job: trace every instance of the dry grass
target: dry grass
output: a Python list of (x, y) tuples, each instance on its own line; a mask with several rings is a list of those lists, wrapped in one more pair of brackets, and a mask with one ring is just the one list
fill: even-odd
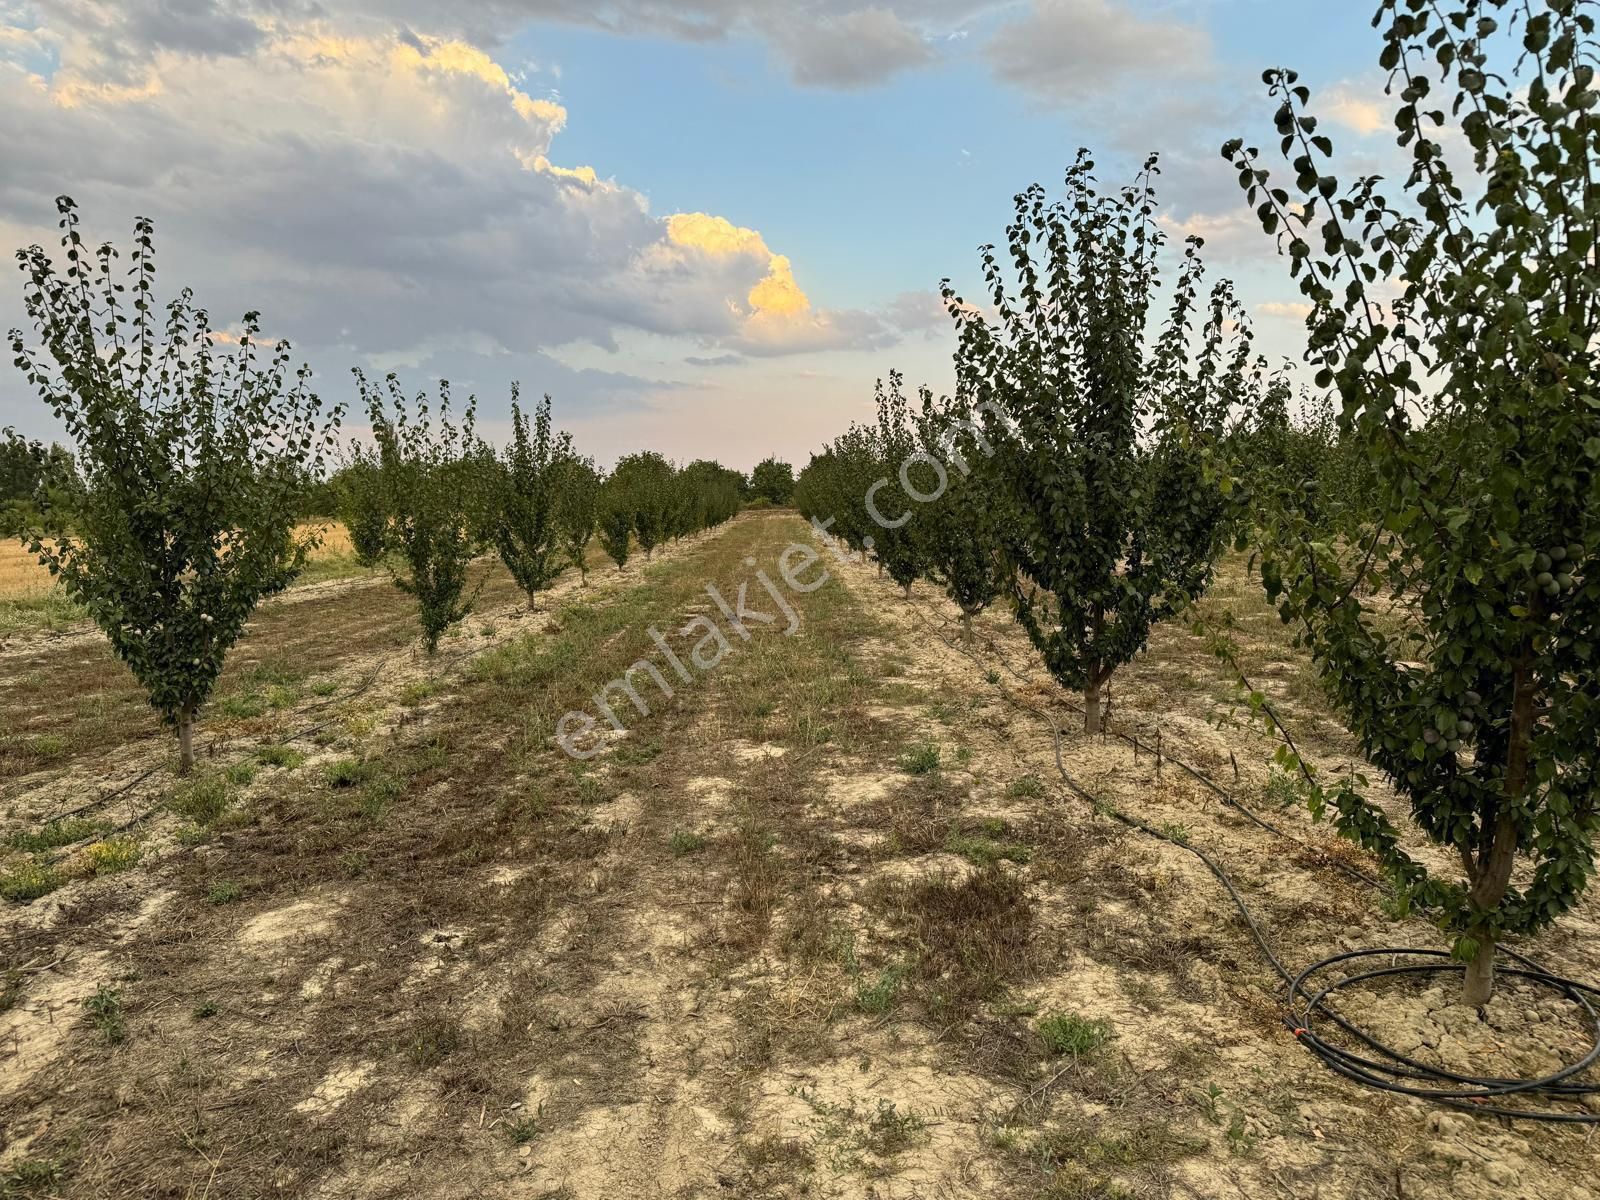
[[(53, 591), (56, 586), (49, 573), (20, 541), (8, 539), (0, 542), (0, 600), (38, 599)], [(302, 535), (318, 529), (323, 533), (323, 540), (310, 558), (314, 562), (353, 558), (348, 532), (341, 522), (303, 522), (296, 530)]]

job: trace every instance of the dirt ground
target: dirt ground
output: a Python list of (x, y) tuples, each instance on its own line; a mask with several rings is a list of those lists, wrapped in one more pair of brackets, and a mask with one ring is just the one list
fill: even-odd
[[(91, 633), (15, 640), (0, 652), (0, 821), (5, 879), (43, 892), (0, 908), (0, 1192), (6, 1195), (606, 1200), (622, 1197), (1313, 1197), (1594, 1198), (1600, 1149), (1584, 1129), (1495, 1121), (1357, 1087), (1321, 1067), (1283, 1025), (1283, 990), (1214, 878), (1185, 850), (1127, 829), (1075, 794), (1057, 773), (1045, 710), (1067, 728), (1062, 761), (1077, 786), (1221, 860), (1291, 968), (1355, 947), (1441, 944), (1428, 925), (1387, 915), (1377, 893), (1345, 872), (1371, 866), (1304, 815), (1198, 636), (1175, 622), (1114, 683), (1112, 725), (1162, 749), (1162, 757), (1073, 731), (1073, 714), (1004, 613), (985, 615), (967, 647), (945, 599), (920, 583), (909, 602), (870, 567), (821, 554), (822, 586), (784, 593), (800, 617), (793, 636), (755, 575), (780, 580), (785, 549), (810, 539), (792, 513), (752, 513), (584, 588), (568, 576), (536, 614), (492, 571), (477, 612), (431, 661), (417, 651), (404, 596), (365, 579), (302, 588), (264, 608), (202, 721), (206, 767), (193, 782), (174, 779), (168, 742)], [(1453, 1004), (1449, 988), (1394, 983), (1348, 996), (1345, 1010), (1421, 1056), (1492, 1071), (1546, 1068), (1586, 1046), (1573, 1014), (1513, 980), (1480, 1017)], [(1274, 618), (1233, 563), (1204, 608), (1239, 615), (1245, 662), (1316, 763), (1338, 770), (1353, 750)], [(592, 760), (572, 760), (552, 743), (556, 725), (642, 657), (660, 664), (671, 698), (641, 673), (649, 715), (617, 702), (624, 725)], [(1600, 978), (1593, 899), (1528, 951), (1576, 979)], [(1262, 832), (1177, 766), (1181, 759), (1256, 807), (1291, 837)], [(719, 622), (729, 649), (704, 671), (677, 631)], [(748, 620), (748, 641), (720, 613), (742, 586), (773, 621)], [(664, 662), (650, 631), (676, 640), (683, 676)]]

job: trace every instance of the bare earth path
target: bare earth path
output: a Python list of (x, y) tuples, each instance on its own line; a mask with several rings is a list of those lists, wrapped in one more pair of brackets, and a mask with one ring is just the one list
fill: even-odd
[[(487, 649), (444, 667), (402, 658), (364, 689), (366, 660), (329, 667), (340, 688), (239, 719), (216, 763), (226, 802), (216, 814), (166, 784), (143, 804), (140, 863), (8, 910), (0, 1175), (18, 1195), (374, 1198), (985, 1197), (1593, 1197), (1594, 1148), (1580, 1131), (1501, 1125), (1354, 1088), (1317, 1066), (1280, 1024), (1279, 989), (1211, 878), (1183, 851), (1132, 834), (1073, 798), (1055, 774), (1047, 727), (1019, 705), (1060, 706), (1003, 615), (983, 619), (971, 657), (958, 646), (950, 608), (920, 583), (910, 604), (869, 568), (823, 557), (794, 576), (823, 585), (802, 593), (781, 583), (780, 555), (807, 533), (791, 514), (749, 514), (642, 571), (517, 624), (501, 609), (446, 650)], [(1426, 926), (1393, 922), (1329, 860), (1357, 861), (1292, 811), (1270, 812), (1297, 840), (1266, 837), (1177, 771), (1113, 742), (1070, 737), (1065, 761), (1081, 785), (1221, 855), (1292, 962), (1346, 945), (1431, 944)], [(1118, 684), (1116, 719), (1134, 729), (1161, 714), (1164, 749), (1213, 772), (1260, 801), (1270, 747), (1251, 731), (1212, 723), (1228, 706), (1192, 637), (1175, 627)], [(1508, 988), (1470, 1044), (1443, 994), (1388, 1018), (1440, 1052), (1529, 1055), (1528, 1028), (1568, 1045), (1565, 1017)], [(627, 730), (590, 761), (572, 761), (550, 742), (557, 720), (646, 657), (674, 692), (635, 672), (649, 715), (611, 693)], [(330, 723), (289, 761), (229, 781), (224, 768), (268, 739), (248, 722)], [(1595, 975), (1593, 903), (1540, 953), (1578, 974)], [(1346, 752), (1285, 665), (1274, 685), (1327, 762)], [(27, 774), (8, 807), (60, 811), (63, 776)], [(688, 652), (708, 626), (676, 633), (695, 616), (717, 624), (730, 649), (707, 671)], [(749, 641), (722, 614), (707, 584), (730, 602), (747, 586)], [(795, 633), (755, 573), (761, 570), (799, 615)], [(686, 680), (660, 655), (652, 627), (676, 648)]]

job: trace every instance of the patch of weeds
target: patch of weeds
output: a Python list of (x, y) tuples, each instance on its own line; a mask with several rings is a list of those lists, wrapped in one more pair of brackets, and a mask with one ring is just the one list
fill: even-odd
[(441, 685), (435, 680), (419, 680), (405, 687), (399, 694), (399, 703), (406, 707), (414, 707), (421, 704), (436, 694), (441, 690)]
[(216, 1015), (220, 1011), (219, 1006), (213, 1001), (208, 999), (198, 1002), (194, 1007), (191, 1014), (194, 1020), (206, 1020)]
[(1001, 681), (1001, 677), (998, 671), (991, 668), (985, 671), (984, 678), (990, 685), (995, 686), (999, 685)]
[[(1163, 1123), (1149, 1121), (1124, 1132), (1107, 1130), (1103, 1127), (1076, 1126), (1046, 1131), (1039, 1136), (1030, 1148), (1030, 1156), (1047, 1169), (1089, 1171), (1132, 1168), (1170, 1163), (1203, 1151), (1207, 1147), (1204, 1139), (1188, 1136)], [(1112, 1191), (1118, 1184), (1101, 1177), (1084, 1181), (1089, 1188), (1065, 1195), (1101, 1196), (1129, 1195), (1128, 1190)], [(1075, 1172), (1066, 1177), (1073, 1181)]]
[(95, 876), (110, 875), (129, 869), (138, 863), (142, 855), (142, 847), (133, 838), (113, 837), (92, 844), (83, 850), (83, 862), (88, 873)]
[(232, 800), (227, 780), (222, 774), (208, 774), (196, 778), (172, 791), (167, 800), (168, 807), (178, 815), (202, 828), (207, 828), (216, 823), (226, 812)]
[(940, 769), (940, 746), (931, 742), (922, 742), (913, 745), (902, 752), (897, 761), (898, 768), (906, 774), (917, 775), (929, 774)]
[(540, 1111), (532, 1116), (524, 1116), (517, 1120), (508, 1127), (508, 1133), (513, 1143), (519, 1145), (525, 1144), (533, 1140), (539, 1132), (538, 1118), (542, 1116), (543, 1106), (541, 1101)]
[(1283, 810), (1293, 807), (1306, 808), (1310, 799), (1309, 790), (1303, 778), (1298, 774), (1286, 771), (1275, 766), (1269, 775), (1263, 789), (1263, 799)]
[(669, 841), (669, 849), (675, 857), (681, 857), (698, 851), (706, 847), (707, 841), (703, 835), (685, 830), (675, 830), (671, 835)]
[(1080, 1057), (1098, 1049), (1115, 1035), (1110, 1022), (1103, 1019), (1090, 1019), (1066, 1012), (1057, 1012), (1042, 1018), (1036, 1025), (1036, 1030), (1051, 1054)]
[(338, 681), (330, 676), (318, 679), (311, 683), (308, 689), (313, 696), (320, 698), (326, 698), (336, 693), (339, 687)]
[(335, 789), (353, 788), (365, 782), (372, 776), (372, 766), (367, 761), (351, 758), (345, 758), (326, 764), (323, 769), (323, 778), (328, 787)]
[(219, 714), (230, 719), (252, 719), (263, 715), (268, 710), (268, 701), (264, 695), (252, 692), (227, 696), (217, 701), (216, 707)]
[(247, 762), (241, 762), (228, 767), (225, 774), (229, 783), (241, 787), (247, 786), (255, 780), (256, 768), (254, 764)]
[(893, 1007), (908, 971), (905, 966), (895, 962), (881, 970), (875, 980), (869, 983), (858, 978), (855, 996), (855, 1006), (861, 1012), (870, 1015), (882, 1015)]
[(262, 765), (282, 768), (292, 770), (301, 765), (305, 758), (304, 754), (284, 744), (270, 744), (257, 749), (256, 758)]
[(1258, 1136), (1248, 1128), (1243, 1110), (1236, 1108), (1225, 1131), (1225, 1136), (1232, 1154), (1240, 1155), (1248, 1154), (1254, 1147)]
[(977, 866), (985, 867), (1004, 860), (1024, 865), (1031, 859), (1031, 848), (1023, 843), (998, 840), (989, 836), (952, 835), (945, 845), (947, 852), (960, 856)]
[(49, 864), (30, 859), (14, 865), (0, 874), (0, 897), (12, 902), (25, 903), (41, 897), (59, 888), (65, 880), (58, 870)]
[(639, 739), (630, 737), (618, 744), (613, 756), (616, 762), (623, 765), (641, 765), (651, 762), (664, 751), (664, 744), (657, 738), (649, 738)]
[(1028, 774), (1015, 780), (1006, 788), (1006, 796), (1011, 799), (1035, 799), (1043, 796), (1045, 788), (1042, 782), (1036, 775)]
[(792, 1183), (811, 1170), (814, 1161), (812, 1151), (800, 1140), (773, 1135), (740, 1142), (740, 1153), (746, 1164), (754, 1173), (772, 1180)]
[(108, 827), (104, 822), (87, 818), (77, 817), (52, 821), (37, 830), (14, 832), (7, 840), (7, 844), (13, 849), (38, 853), (51, 850), (83, 840), (106, 831)]
[(362, 875), (368, 867), (367, 855), (357, 851), (347, 851), (340, 856), (339, 865), (342, 872), (349, 878), (356, 878)]
[(835, 1169), (873, 1166), (860, 1158), (865, 1153), (879, 1160), (890, 1159), (925, 1140), (928, 1121), (913, 1109), (902, 1110), (893, 1101), (880, 1098), (871, 1110), (865, 1112), (853, 1098), (843, 1104), (822, 1099), (812, 1088), (791, 1089), (791, 1094), (809, 1106), (818, 1115), (813, 1124), (817, 1140), (832, 1147), (830, 1158)]
[(244, 896), (244, 888), (240, 883), (230, 880), (224, 880), (212, 885), (207, 894), (207, 901), (213, 905), (220, 906), (235, 903)]
[(1160, 832), (1176, 844), (1183, 845), (1188, 844), (1189, 833), (1185, 825), (1170, 822), (1162, 824), (1159, 828)]
[(126, 1029), (119, 990), (101, 984), (94, 994), (83, 1002), (90, 1022), (100, 1033), (108, 1044), (118, 1044), (126, 1039)]
[(911, 954), (909, 978), (915, 981), (928, 1013), (941, 1021), (968, 1014), (973, 1008), (1004, 993), (1012, 980), (1029, 967), (1033, 915), (1026, 885), (1019, 875), (989, 866), (962, 878), (948, 874), (912, 880), (889, 880), (868, 888), (871, 901), (892, 923)]
[(0, 1196), (8, 1200), (14, 1197), (26, 1197), (56, 1194), (65, 1180), (67, 1171), (67, 1164), (60, 1158), (28, 1157), (18, 1159), (0, 1173)]
[(575, 783), (578, 801), (586, 805), (594, 805), (602, 803), (610, 798), (606, 793), (606, 789), (599, 779), (589, 775), (583, 774), (576, 777)]
[(24, 750), (36, 759), (46, 761), (60, 757), (66, 752), (69, 744), (65, 736), (54, 734), (39, 734), (25, 740), (22, 744)]
[(442, 1018), (424, 1018), (415, 1025), (407, 1041), (406, 1050), (410, 1061), (419, 1068), (430, 1068), (438, 1065), (465, 1044), (465, 1035), (459, 1023)]
[(963, 745), (957, 748), (953, 756), (954, 761), (959, 765), (965, 766), (971, 762), (973, 753), (970, 747)]

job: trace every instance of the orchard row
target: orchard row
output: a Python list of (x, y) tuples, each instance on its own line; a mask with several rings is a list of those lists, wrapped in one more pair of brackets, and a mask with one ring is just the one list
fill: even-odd
[(1326, 779), (1298, 755), (1268, 696), (1244, 676), (1226, 624), (1203, 631), (1253, 707), (1282, 739), (1280, 762), (1300, 772), (1314, 812), (1380, 859), (1403, 907), (1430, 914), (1451, 938), (1471, 1004), (1489, 998), (1499, 940), (1541, 930), (1576, 903), (1592, 875), (1600, 809), (1600, 388), (1600, 213), (1596, 19), (1589, 3), (1381, 0), (1377, 15), (1400, 152), (1411, 161), (1396, 190), (1375, 174), (1341, 182), (1306, 88), (1291, 70), (1266, 72), (1283, 178), (1242, 138), (1222, 147), (1248, 205), (1286, 260), (1305, 304), (1310, 395), (1255, 352), (1247, 316), (1226, 280), (1204, 289), (1197, 238), (1173, 265), (1156, 212), (1154, 155), (1130, 185), (1104, 190), (1086, 152), (1069, 168), (1060, 200), (1035, 185), (1019, 195), (1001, 247), (983, 247), (981, 301), (942, 289), (957, 335), (954, 397), (907, 398), (898, 375), (879, 387), (877, 422), (848, 428), (800, 473), (797, 502), (820, 525), (876, 558), (900, 585), (925, 577), (943, 587), (966, 618), (1004, 601), (1058, 682), (1083, 694), (1089, 731), (1099, 728), (1106, 684), (1148, 641), (1152, 623), (1189, 614), (1229, 544), (1244, 549), (1369, 761), (1409, 803), (1414, 829), (1446, 854), (1418, 856), (1358, 771)]

